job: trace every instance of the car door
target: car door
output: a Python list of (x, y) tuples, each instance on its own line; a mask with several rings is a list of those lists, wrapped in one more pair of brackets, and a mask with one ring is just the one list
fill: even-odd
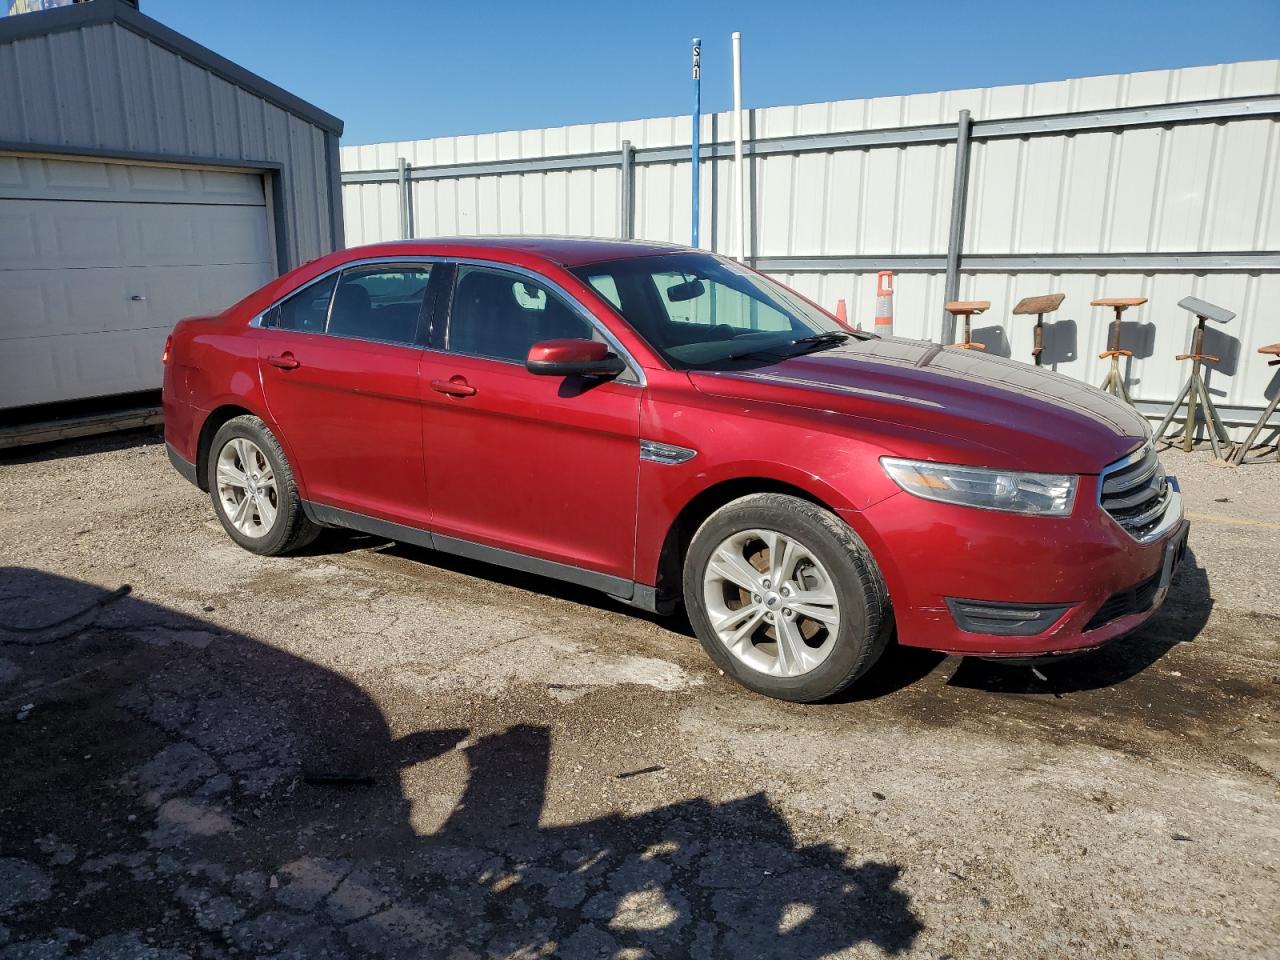
[[(420, 382), (423, 393), (424, 445), (433, 537), (442, 547), (512, 564), (512, 557), (459, 548), (479, 544), (630, 581), (633, 577), (638, 470), (638, 427), (642, 388), (637, 368), (613, 380), (531, 374), (524, 365), (530, 345), (541, 340), (570, 337), (606, 339), (586, 310), (548, 279), (511, 268), (463, 263), (456, 266), (447, 325), (424, 358)], [(558, 575), (610, 589), (610, 584), (559, 570)]]
[(422, 448), (421, 396), (417, 381), (433, 293), (431, 286), (434, 264), (424, 261), (357, 264), (318, 280), (265, 313), (260, 321), (259, 366), (267, 406), (282, 432), (311, 501), (340, 510), (417, 527), (426, 527), (428, 516)]

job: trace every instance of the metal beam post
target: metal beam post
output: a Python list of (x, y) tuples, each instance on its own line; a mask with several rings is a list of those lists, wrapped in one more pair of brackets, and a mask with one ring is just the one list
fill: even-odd
[(401, 239), (410, 239), (412, 234), (411, 213), (411, 203), (408, 165), (405, 158), (401, 157), (397, 161), (397, 177), (399, 208), (399, 231)]
[[(960, 110), (957, 123), (953, 189), (947, 252), (944, 302), (958, 300), (959, 268), (963, 245), (965, 219), (967, 203), (970, 148), (971, 117), (969, 110)], [(941, 343), (946, 344), (954, 342), (955, 332), (955, 318), (944, 310), (943, 315)]]
[(634, 157), (634, 150), (629, 140), (623, 140), (621, 149), (620, 172), (620, 191), (619, 238), (631, 240), (634, 236), (634, 180), (635, 176)]

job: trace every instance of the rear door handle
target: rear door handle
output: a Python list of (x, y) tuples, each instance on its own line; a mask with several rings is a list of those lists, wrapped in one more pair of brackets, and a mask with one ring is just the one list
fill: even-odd
[(431, 382), (431, 388), (437, 392), (456, 397), (466, 397), (475, 395), (477, 391), (475, 387), (469, 385), (463, 377), (459, 375), (447, 380), (434, 378)]
[(266, 359), (268, 363), (278, 368), (286, 370), (290, 370), (298, 368), (301, 364), (290, 352), (283, 353), (285, 354), (269, 356)]

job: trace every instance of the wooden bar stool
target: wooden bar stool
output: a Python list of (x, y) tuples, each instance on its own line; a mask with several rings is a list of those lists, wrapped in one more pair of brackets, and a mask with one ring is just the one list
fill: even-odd
[(1148, 298), (1143, 297), (1132, 297), (1130, 298), (1102, 298), (1091, 301), (1091, 306), (1113, 307), (1115, 316), (1110, 325), (1108, 349), (1099, 355), (1100, 359), (1111, 358), (1110, 369), (1101, 388), (1133, 405), (1118, 364), (1121, 357), (1132, 357), (1132, 351), (1120, 347), (1122, 313), (1127, 309), (1145, 304)]
[(956, 348), (986, 350), (985, 345), (971, 340), (970, 335), (971, 316), (980, 314), (989, 309), (991, 305), (989, 301), (950, 301), (943, 306), (946, 311), (956, 317), (963, 319), (963, 339), (947, 346)]
[(1192, 360), (1191, 374), (1153, 436), (1163, 440), (1165, 432), (1176, 415), (1184, 398), (1187, 404), (1182, 446), (1185, 451), (1190, 452), (1193, 444), (1198, 408), (1204, 418), (1215, 458), (1222, 458), (1219, 440), (1224, 444), (1230, 444), (1228, 432), (1212, 401), (1201, 373), (1201, 363), (1206, 362), (1217, 362), (1220, 358), (1204, 353), (1203, 343), (1207, 319), (1224, 325), (1236, 316), (1234, 312), (1188, 295), (1177, 304), (1197, 316), (1197, 323), (1193, 332), (1191, 352), (1176, 356), (1177, 361)]
[[(1233, 466), (1238, 466), (1242, 464), (1247, 453), (1260, 433), (1280, 404), (1280, 390), (1277, 390), (1276, 396), (1272, 398), (1245, 441), (1234, 449), (1226, 461)], [(1270, 345), (1259, 347), (1257, 352), (1263, 355), (1274, 356), (1277, 358), (1268, 361), (1269, 366), (1280, 366), (1280, 342)], [(1277, 442), (1277, 460), (1280, 460), (1280, 442)]]
[(1044, 314), (1057, 311), (1065, 296), (1062, 292), (1040, 296), (1025, 297), (1016, 304), (1012, 311), (1013, 315), (1036, 315), (1037, 319), (1034, 330), (1034, 347), (1032, 352), (1035, 365), (1040, 366), (1042, 362), (1044, 325)]

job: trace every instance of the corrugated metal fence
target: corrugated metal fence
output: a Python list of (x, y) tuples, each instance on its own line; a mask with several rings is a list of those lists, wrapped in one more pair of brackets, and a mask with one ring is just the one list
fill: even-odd
[[(907, 336), (951, 340), (943, 314), (949, 253), (958, 265), (958, 296), (992, 301), (992, 309), (975, 323), (975, 336), (993, 352), (1030, 360), (1033, 318), (1009, 315), (1022, 296), (1061, 291), (1067, 298), (1046, 332), (1046, 360), (1057, 369), (1088, 381), (1101, 382), (1108, 312), (1087, 305), (1100, 296), (1147, 296), (1151, 302), (1126, 315), (1124, 346), (1135, 351), (1126, 373), (1134, 396), (1153, 414), (1173, 399), (1187, 372), (1173, 357), (1185, 351), (1194, 319), (1175, 305), (1187, 293), (1224, 305), (1240, 316), (1228, 327), (1212, 331), (1207, 351), (1220, 357), (1208, 380), (1221, 411), (1233, 422), (1251, 421), (1280, 384), (1255, 350), (1280, 338), (1280, 204), (1275, 189), (1280, 160), (1280, 60), (1014, 86), (754, 110), (749, 113), (745, 164), (749, 190), (748, 245), (752, 263), (829, 307), (844, 297), (853, 321), (871, 326), (876, 269), (898, 272), (895, 332)], [(341, 148), (346, 235), (351, 245), (395, 238), (487, 234), (575, 234), (689, 242), (690, 118), (676, 117)], [(729, 114), (704, 116), (701, 235), (710, 249), (732, 252), (733, 164)], [(964, 203), (964, 231), (949, 245), (953, 203)]]

